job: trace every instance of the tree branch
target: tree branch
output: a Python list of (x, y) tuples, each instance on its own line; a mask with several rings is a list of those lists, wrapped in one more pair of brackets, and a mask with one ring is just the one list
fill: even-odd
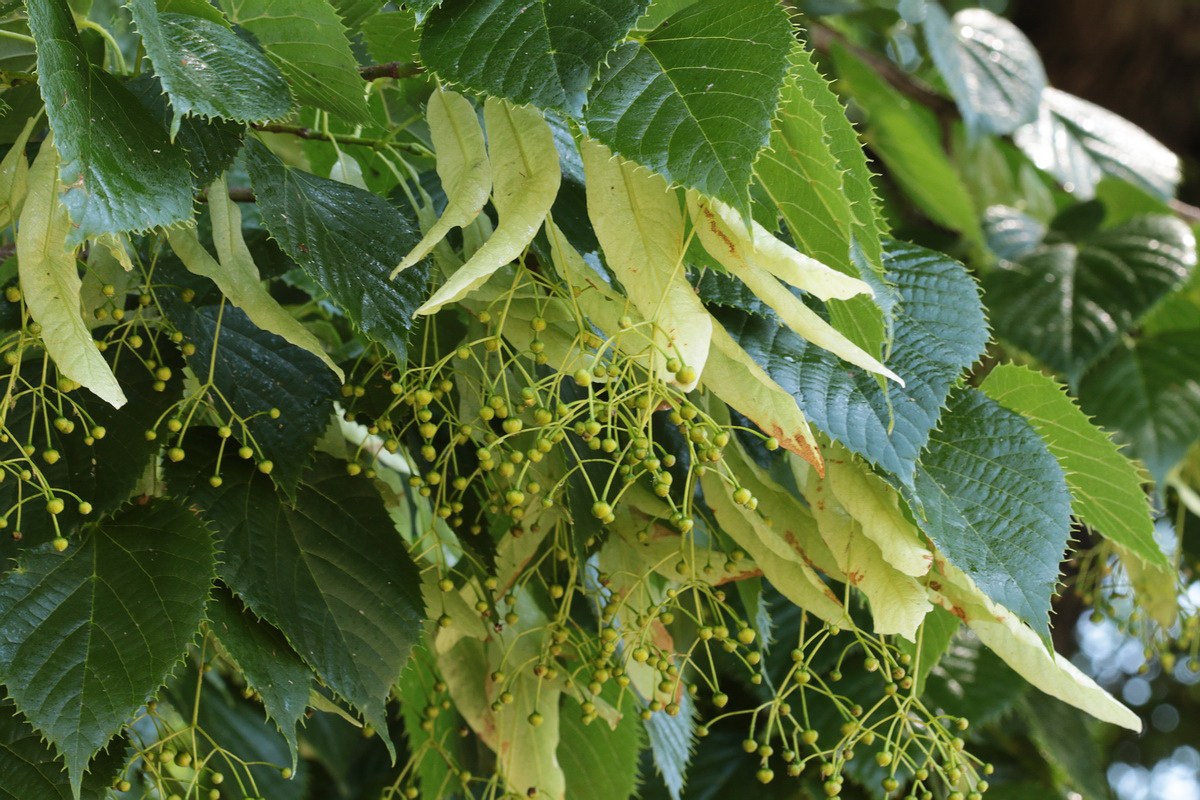
[(359, 72), (364, 80), (371, 81), (387, 78), (398, 79), (413, 77), (424, 73), (426, 69), (415, 62), (390, 62), (382, 64), (378, 64), (359, 67)]
[(372, 138), (341, 134), (330, 134), (304, 126), (278, 123), (252, 124), (255, 130), (272, 133), (282, 133), (296, 136), (303, 139), (334, 142), (344, 145), (352, 145), (370, 147), (374, 149), (389, 147), (420, 156), (429, 156), (430, 152), (412, 143), (393, 141), (387, 138), (381, 139)]

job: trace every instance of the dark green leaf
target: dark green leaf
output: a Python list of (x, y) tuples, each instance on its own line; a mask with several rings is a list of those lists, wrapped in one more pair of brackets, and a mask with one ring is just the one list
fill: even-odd
[(953, 393), (916, 471), (915, 491), (907, 493), (911, 503), (924, 510), (917, 519), (924, 532), (952, 564), (971, 577), (981, 591), (1031, 625), (1044, 638), (1048, 637), (1048, 613), (1070, 532), (1070, 497), (1061, 467), (1030, 423), (974, 389), (961, 389)]
[(414, 12), (418, 22), (423, 21), (430, 12), (441, 4), (442, 0), (407, 0), (404, 4), (406, 8)]
[[(47, 742), (19, 715), (11, 702), (5, 702), (0, 705), (0, 773), (4, 780), (0, 785), (0, 800), (73, 800), (74, 796), (62, 762)], [(88, 773), (84, 778), (78, 800), (105, 800), (115, 775), (125, 762), (123, 742), (118, 740), (91, 762)]]
[(981, 241), (982, 235), (973, 202), (961, 178), (943, 151), (937, 119), (931, 111), (912, 102), (887, 85), (877, 73), (840, 45), (834, 49), (834, 59), (841, 82), (868, 115), (867, 139), (874, 151), (888, 168), (890, 174), (916, 205), (933, 221), (959, 232), (972, 241)]
[(1200, 337), (1193, 329), (1167, 332), (1120, 346), (1085, 376), (1079, 391), (1081, 406), (1099, 424), (1119, 432), (1121, 440), (1128, 443), (1127, 455), (1142, 461), (1160, 484), (1170, 470), (1183, 458), (1192, 443), (1200, 437)]
[[(235, 437), (273, 463), (272, 478), (289, 494), (293, 492), (303, 470), (308, 466), (313, 446), (329, 424), (339, 383), (318, 357), (257, 326), (238, 308), (216, 305), (199, 307), (172, 298), (165, 305), (172, 322), (196, 348), (187, 363), (201, 380), (210, 380), (219, 395), (217, 412), (225, 418), (236, 417), (247, 420), (245, 430), (233, 423)], [(280, 410), (276, 418), (270, 414), (272, 409)]]
[(287, 117), (291, 107), (287, 84), (278, 69), (264, 54), (225, 25), (196, 16), (176, 13), (159, 13), (154, 0), (132, 0), (129, 7), (142, 38), (146, 52), (166, 92), (175, 115), (171, 127), (175, 132), (183, 116), (221, 117), (242, 122), (260, 122)]
[(367, 479), (346, 475), (344, 464), (322, 454), (298, 487), (294, 503), (284, 501), (268, 478), (251, 465), (226, 458), (220, 470), (225, 482), (213, 489), (206, 480), (215, 467), (216, 447), (211, 443), (201, 447), (200, 470), (178, 478), (195, 482), (186, 494), (214, 524), (225, 551), (220, 577), (245, 603), (249, 610), (281, 630), (297, 653), (314, 669), (325, 684), (356, 707), (379, 732), (388, 730), (383, 706), (417, 639), (423, 612), (418, 572), (377, 491)]
[(983, 134), (1009, 134), (1018, 127), (1037, 118), (1042, 91), (1048, 85), (1040, 56), (1030, 41), (1013, 23), (983, 8), (971, 8), (960, 11), (951, 19), (938, 3), (928, 3), (924, 29), (931, 56), (952, 94), (969, 132), (976, 136)]
[(580, 704), (568, 695), (563, 701), (560, 714), (560, 737), (557, 754), (567, 780), (567, 796), (580, 800), (628, 800), (636, 789), (639, 755), (643, 745), (644, 735), (630, 698), (626, 698), (624, 714), (614, 731), (606, 722), (597, 719), (586, 725), (582, 720), (583, 714)]
[(66, 0), (47, 0), (28, 4), (30, 26), (38, 43), (38, 82), (62, 161), (59, 172), (65, 189), (63, 200), (74, 224), (67, 243), (76, 245), (91, 236), (116, 231), (142, 230), (184, 222), (192, 217), (191, 179), (181, 149), (171, 145), (165, 132), (115, 77), (88, 62)]
[(285, 165), (258, 142), (248, 142), (247, 151), (250, 172), (264, 224), (286, 254), (302, 267), (344, 310), (365, 335), (386, 346), (400, 361), (406, 357), (408, 336), (414, 312), (426, 297), (426, 270), (418, 268), (406, 270), (394, 281), (387, 279), (392, 270), (419, 241), (419, 232), (394, 208), (378, 196), (341, 182), (323, 179)]
[(1089, 718), (1082, 712), (1053, 697), (1038, 692), (1026, 699), (1021, 708), (1021, 716), (1029, 728), (1030, 735), (1049, 764), (1057, 782), (1070, 787), (1086, 800), (1108, 800), (1111, 795), (1105, 775), (1105, 757), (1093, 734)]
[(291, 647), (279, 630), (252, 615), (224, 586), (219, 586), (208, 608), (208, 627), (237, 665), (249, 686), (260, 694), (268, 715), (272, 718), (287, 741), (294, 769), (297, 761), (296, 722), (306, 713), (313, 674)]
[(232, 20), (252, 33), (289, 82), (300, 104), (315, 106), (339, 116), (349, 123), (367, 123), (370, 117), (364, 97), (364, 88), (342, 21), (327, 0), (221, 0), (222, 7)]
[(1011, 262), (1016, 261), (1032, 253), (1041, 243), (1047, 232), (1047, 226), (1039, 220), (1015, 208), (999, 205), (992, 205), (985, 210), (983, 221), (984, 232), (989, 249), (1000, 259)]
[[(11, 441), (0, 444), (0, 456), (11, 463), (23, 458), (17, 447), (33, 443), (37, 455), (37, 466), (49, 487), (65, 502), (65, 509), (53, 519), (45, 510), (45, 501), (26, 502), (14, 511), (22, 497), (27, 499), (32, 487), (11, 478), (0, 483), (0, 507), (7, 515), (9, 530), (21, 532), (20, 543), (10, 535), (0, 536), (0, 574), (13, 566), (7, 561), (22, 549), (41, 545), (61, 532), (68, 536), (86, 522), (99, 518), (126, 503), (160, 444), (147, 441), (143, 431), (180, 397), (183, 362), (174, 348), (158, 348), (158, 362), (173, 371), (163, 392), (153, 391), (154, 376), (139, 359), (155, 357), (149, 345), (138, 351), (112, 347), (105, 353), (129, 402), (117, 410), (89, 393), (77, 392), (71, 396), (77, 408), (68, 407), (66, 419), (75, 426), (70, 434), (63, 434), (55, 426), (36, 423), (44, 412), (40, 396), (29, 392), (18, 395), (5, 420), (9, 430), (32, 433), (28, 441)], [(33, 386), (40, 386), (43, 363), (40, 358), (22, 363), (21, 376)], [(95, 425), (105, 428), (105, 435), (89, 446), (84, 440)], [(39, 455), (49, 449), (57, 450), (61, 458), (54, 464), (48, 464)], [(80, 500), (92, 504), (92, 513), (85, 516), (77, 511)]]
[(943, 658), (962, 622), (957, 616), (939, 606), (934, 606), (922, 623), (917, 643), (898, 636), (895, 641), (900, 651), (911, 656), (913, 665), (909, 670), (915, 682), (915, 695), (924, 696), (927, 677)]
[[(197, 189), (206, 187), (232, 164), (242, 145), (245, 127), (237, 122), (220, 119), (207, 120), (199, 117), (184, 117), (174, 141), (183, 150)], [(173, 113), (166, 94), (157, 78), (149, 74), (143, 74), (125, 85), (165, 129), (171, 125)]]
[(416, 753), (428, 742), (437, 742), (437, 746), (425, 747), (414, 769), (424, 800), (439, 800), (450, 776), (447, 759), (438, 749), (449, 750), (452, 756), (458, 751), (457, 730), (463, 723), (458, 714), (444, 711), (432, 719), (432, 730), (427, 730), (421, 725), (430, 721), (424, 712), (449, 697), (446, 693), (437, 693), (435, 685), (440, 679), (433, 658), (426, 645), (414, 649), (397, 684), (401, 710), (410, 751)]
[(1071, 492), (1073, 513), (1083, 522), (1152, 565), (1168, 568), (1170, 564), (1155, 539), (1151, 509), (1137, 469), (1119, 450), (1104, 432), (1091, 423), (1060, 384), (1040, 372), (1012, 364), (996, 366), (979, 388), (1007, 408), (1027, 417), (1039, 432), (1063, 468)]
[(1116, 344), (1116, 340), (1174, 288), (1186, 280), (1196, 263), (1196, 240), (1190, 229), (1175, 217), (1145, 216), (1086, 237), (1077, 243), (1049, 244), (1030, 253), (1013, 268), (994, 272), (986, 283), (988, 306), (997, 336), (1029, 352), (1076, 384), (1086, 369)]
[(590, 0), (544, 0), (535, 4), (522, 0), (445, 0), (424, 21), (420, 48), (423, 62), (444, 80), (481, 93), (503, 97), (521, 105), (529, 103), (579, 117), (588, 91), (606, 54), (619, 44), (649, 4), (648, 0), (607, 0), (603, 4)]
[(700, 3), (680, 11), (642, 39), (623, 44), (607, 58), (599, 79), (589, 94), (586, 114), (587, 132), (618, 154), (665, 176), (672, 183), (694, 188), (748, 214), (752, 163), (767, 140), (788, 65), (793, 35), (784, 9), (769, 0), (725, 0), (719, 3)]
[(91, 757), (108, 743), (135, 711), (154, 694), (180, 658), (197, 630), (214, 574), (215, 560), (211, 535), (193, 514), (173, 501), (161, 499), (133, 506), (91, 531), (63, 554), (46, 544), (21, 556), (20, 567), (0, 580), (0, 615), (5, 621), (5, 636), (0, 641), (0, 677), (18, 708), (64, 757), (73, 789), (77, 792)]
[(1171, 199), (1181, 178), (1181, 165), (1178, 157), (1140, 128), (1107, 110), (1067, 93), (1049, 87), (1044, 90), (1037, 120), (1018, 129), (1014, 134), (1014, 141), (1039, 168), (1051, 174), (1068, 191), (1085, 200), (1094, 196), (1096, 185), (1106, 175), (1130, 182), (1165, 201)]
[(895, 477), (902, 484), (911, 485), (916, 462), (955, 379), (982, 353), (988, 337), (977, 287), (963, 266), (944, 255), (895, 240), (886, 245), (885, 263), (901, 294), (901, 311), (897, 314), (895, 343), (888, 365), (906, 381), (906, 386), (889, 385), (886, 394), (871, 374), (850, 368), (827, 351), (814, 346), (777, 323), (773, 316), (760, 316), (729, 310), (714, 312), (719, 321), (771, 377), (794, 396), (811, 423)]

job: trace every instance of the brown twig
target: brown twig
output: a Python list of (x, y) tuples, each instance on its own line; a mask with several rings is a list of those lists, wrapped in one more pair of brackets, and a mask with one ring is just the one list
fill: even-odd
[(374, 149), (379, 149), (385, 146), (420, 156), (425, 156), (429, 155), (428, 151), (411, 143), (341, 134), (330, 134), (304, 126), (298, 125), (278, 123), (264, 123), (251, 126), (256, 130), (264, 132), (289, 134), (303, 139), (336, 142), (341, 145), (352, 145), (370, 147)]
[(359, 67), (359, 72), (364, 80), (371, 81), (387, 78), (400, 79), (414, 77), (425, 72), (424, 68), (415, 62), (390, 62), (382, 64), (378, 64)]
[[(252, 189), (245, 187), (232, 187), (228, 189), (228, 197), (235, 202), (256, 202), (256, 198)], [(207, 202), (209, 189), (205, 189), (197, 199), (201, 202)]]

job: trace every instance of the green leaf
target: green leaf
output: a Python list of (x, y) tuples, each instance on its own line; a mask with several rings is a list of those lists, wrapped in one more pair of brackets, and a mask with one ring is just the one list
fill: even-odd
[(914, 490), (909, 500), (924, 511), (917, 519), (925, 533), (950, 563), (968, 575), (983, 593), (1030, 624), (1044, 638), (1048, 637), (1048, 613), (1070, 531), (1070, 498), (1061, 467), (1029, 422), (974, 389), (954, 392), (918, 466)]
[(937, 119), (931, 111), (913, 103), (886, 84), (878, 74), (840, 45), (836, 45), (833, 54), (841, 83), (864, 110), (868, 118), (867, 139), (872, 148), (888, 168), (889, 173), (916, 205), (933, 221), (960, 233), (973, 242), (982, 241), (982, 234), (974, 204), (961, 178), (942, 149)]
[(384, 704), (416, 641), (424, 612), (418, 572), (377, 491), (367, 479), (348, 476), (342, 463), (322, 454), (298, 486), (294, 502), (286, 502), (275, 490), (270, 479), (249, 465), (225, 459), (221, 467), (222, 486), (213, 489), (206, 479), (215, 466), (216, 446), (210, 443), (202, 447), (200, 471), (190, 474), (193, 484), (186, 494), (215, 526), (224, 550), (221, 578), (244, 602), (249, 610), (282, 631), (287, 640), (326, 685), (356, 707), (379, 732), (387, 731)]
[(26, 122), (17, 138), (13, 141), (4, 157), (0, 162), (0, 230), (8, 227), (18, 217), (28, 186), (29, 163), (26, 158), (26, 145), (36, 120), (30, 117)]
[(417, 59), (419, 35), (416, 26), (416, 20), (410, 8), (394, 12), (378, 13), (366, 20), (362, 26), (362, 34), (369, 54), (377, 63), (400, 62), (408, 62)]
[(534, 4), (523, 0), (445, 0), (423, 23), (420, 48), (423, 62), (446, 82), (491, 96), (505, 98), (518, 105), (532, 104), (541, 108), (555, 109), (576, 117), (581, 115), (587, 93), (606, 54), (618, 45), (649, 5), (649, 0), (607, 0), (602, 5), (590, 0), (543, 0)]
[(1071, 492), (1073, 514), (1083, 522), (1142, 558), (1147, 564), (1168, 567), (1169, 562), (1154, 538), (1154, 526), (1149, 503), (1137, 470), (1103, 431), (1092, 424), (1061, 385), (1043, 374), (1021, 366), (1006, 364), (995, 367), (979, 388), (1003, 406), (1028, 418), (1041, 435), (1063, 469)]
[[(1021, 259), (1036, 250), (1046, 236), (1048, 228), (1042, 221), (1018, 209), (1001, 205), (992, 205), (985, 210), (983, 221), (984, 231), (988, 248), (1003, 262), (1012, 262)], [(1002, 263), (1001, 266), (1008, 267), (1012, 265)]]
[[(241, 310), (220, 305), (196, 307), (171, 298), (164, 305), (170, 319), (196, 349), (186, 360), (194, 373), (203, 381), (211, 381), (221, 398), (218, 412), (224, 419), (233, 416), (246, 420), (244, 429), (233, 422), (234, 436), (274, 463), (272, 478), (290, 495), (310, 461), (312, 448), (329, 423), (339, 382), (316, 357), (253, 323)], [(269, 413), (274, 408), (280, 412), (276, 419)]]
[[(850, 253), (857, 238), (875, 255), (868, 258), (870, 272), (882, 275), (881, 255), (868, 174), (859, 173), (868, 192), (864, 197), (849, 190), (855, 179), (832, 148), (836, 135), (844, 139), (847, 132), (854, 138), (854, 150), (862, 157), (857, 137), (844, 116), (844, 110), (805, 50), (798, 46), (793, 49), (789, 77), (783, 87), (779, 110), (772, 128), (769, 144), (754, 165), (754, 176), (782, 216), (798, 249), (835, 270), (858, 277), (861, 273)], [(871, 355), (878, 357), (888, 336), (881, 306), (864, 299), (834, 300), (828, 304), (834, 326)], [(890, 310), (893, 292), (881, 291), (876, 299)]]
[(924, 696), (926, 689), (928, 676), (938, 665), (946, 653), (961, 623), (958, 617), (938, 605), (924, 618), (916, 643), (901, 639), (895, 642), (899, 650), (912, 658), (909, 674), (914, 678), (916, 696)]
[(749, 217), (749, 189), (753, 162), (767, 141), (787, 69), (792, 42), (791, 26), (781, 6), (769, 0), (727, 0), (719, 3), (699, 3), (679, 12), (644, 37), (624, 44), (609, 55), (598, 81), (589, 94), (586, 115), (587, 132), (615, 153), (663, 175), (671, 185), (680, 184), (721, 200)]
[(213, 576), (215, 563), (212, 539), (202, 523), (187, 509), (173, 501), (158, 499), (131, 507), (91, 531), (64, 554), (47, 544), (23, 555), (18, 568), (0, 580), (0, 614), (5, 620), (5, 635), (0, 642), (0, 679), (20, 710), (63, 756), (76, 797), (89, 761), (116, 734), (135, 711), (153, 695), (176, 664), (198, 628)]
[(888, 365), (905, 380), (905, 387), (889, 386), (887, 395), (868, 372), (847, 369), (840, 360), (783, 328), (772, 317), (728, 309), (713, 310), (715, 316), (728, 332), (777, 383), (793, 395), (810, 422), (905, 485), (911, 485), (916, 461), (925, 444), (954, 381), (983, 351), (988, 337), (977, 287), (963, 266), (942, 254), (905, 243), (892, 241), (887, 244), (886, 263), (903, 299), (896, 321), (896, 339)]
[(345, 376), (325, 351), (320, 341), (272, 297), (262, 283), (259, 272), (242, 235), (242, 215), (236, 203), (229, 198), (226, 182), (223, 176), (213, 184), (208, 203), (214, 244), (219, 260), (213, 259), (200, 243), (195, 228), (168, 230), (168, 239), (174, 252), (192, 273), (211, 279), (228, 299), (245, 313), (250, 320), (264, 330), (275, 334), (320, 359), (343, 381)]
[(175, 13), (159, 13), (153, 0), (132, 0), (128, 7), (142, 37), (143, 45), (173, 109), (172, 133), (177, 132), (182, 116), (221, 117), (242, 122), (261, 122), (286, 117), (292, 109), (287, 85), (278, 68), (259, 50), (224, 25), (201, 17)]
[(29, 173), (29, 191), (22, 210), (17, 241), (17, 253), (21, 289), (31, 317), (42, 326), (42, 340), (46, 351), (62, 374), (89, 389), (102, 399), (118, 408), (127, 401), (111, 369), (99, 352), (80, 312), (79, 299), (82, 285), (72, 247), (65, 243), (73, 230), (67, 207), (60, 200), (60, 183), (56, 174), (58, 155), (52, 142), (47, 138), (42, 144)]
[[(417, 758), (414, 770), (424, 800), (440, 800), (442, 789), (451, 775), (447, 760), (439, 750), (448, 750), (452, 754), (457, 755), (457, 732), (462, 723), (458, 714), (444, 711), (431, 719), (424, 713), (427, 708), (434, 707), (445, 695), (439, 695), (434, 686), (439, 680), (434, 659), (426, 645), (414, 649), (397, 683), (397, 690), (410, 752), (421, 753)], [(422, 723), (433, 724), (431, 730), (426, 730)]]
[[(11, 535), (0, 537), (0, 557), (15, 557), (20, 550), (43, 544), (60, 535), (69, 536), (83, 525), (116, 509), (129, 499), (160, 443), (147, 441), (143, 433), (150, 421), (160, 417), (180, 396), (183, 360), (174, 350), (146, 343), (138, 350), (110, 346), (104, 357), (113, 364), (115, 373), (130, 401), (119, 409), (81, 392), (71, 396), (75, 408), (65, 407), (64, 418), (74, 426), (69, 435), (44, 422), (42, 396), (32, 391), (15, 394), (4, 421), (9, 431), (22, 432), (0, 446), (0, 457), (14, 464), (25, 458), (19, 447), (32, 444), (39, 455), (49, 449), (59, 452), (59, 461), (50, 465), (38, 456), (37, 469), (48, 487), (65, 502), (63, 512), (51, 516), (42, 502), (27, 503), (30, 487), (16, 479), (0, 482), (0, 504), (12, 529), (20, 532), (19, 543)], [(24, 360), (20, 370), (20, 380), (35, 388), (42, 382), (42, 358)], [(155, 375), (143, 363), (153, 357), (173, 372), (162, 392), (154, 390)], [(87, 443), (94, 426), (104, 427), (104, 436)], [(79, 513), (78, 502), (86, 501), (93, 507), (89, 516)], [(0, 561), (0, 574), (13, 565)]]
[(327, 0), (221, 0), (222, 7), (231, 20), (254, 34), (270, 59), (279, 67), (300, 104), (315, 106), (339, 116), (349, 123), (368, 123), (370, 116), (364, 97), (365, 85), (359, 74), (342, 21)]
[(1127, 455), (1142, 461), (1160, 485), (1167, 474), (1186, 454), (1191, 444), (1200, 438), (1200, 339), (1193, 329), (1162, 333), (1120, 346), (1086, 375), (1080, 387), (1079, 395), (1082, 408), (1101, 425), (1119, 432), (1121, 441), (1128, 443)]
[(414, 313), (425, 297), (426, 273), (421, 269), (409, 269), (393, 282), (387, 276), (421, 238), (410, 223), (385, 200), (373, 194), (341, 182), (324, 179), (287, 166), (260, 143), (247, 142), (247, 161), (263, 222), (282, 250), (317, 282), (368, 337), (382, 344), (403, 361)]
[(404, 4), (406, 8), (414, 12), (418, 22), (423, 22), (431, 11), (441, 5), (443, 0), (407, 0)]
[[(488, 155), (493, 179), (492, 200), (498, 216), (497, 226), (487, 240), (416, 312), (422, 315), (434, 313), (445, 305), (456, 302), (481, 286), (501, 267), (518, 259), (536, 235), (552, 206), (561, 181), (561, 173), (551, 130), (537, 109), (517, 107), (501, 99), (487, 98), (484, 114), (488, 137)], [(410, 255), (392, 274), (413, 263)]]
[[(214, 179), (231, 166), (241, 148), (246, 126), (233, 121), (221, 119), (207, 119), (192, 116), (183, 118), (175, 138), (176, 143), (184, 151), (193, 179), (193, 186), (199, 189), (209, 185)], [(144, 74), (128, 82), (126, 86), (166, 130), (172, 123), (173, 113), (168, 98), (156, 76)]]
[(1178, 285), (1186, 281), (1197, 261), (1195, 236), (1186, 224), (1173, 217), (1155, 215), (1139, 217), (1122, 225), (1087, 236), (1077, 243), (1049, 244), (1035, 250), (1011, 269), (992, 272), (986, 285), (988, 307), (998, 336), (1029, 352), (1050, 367), (1065, 374), (1072, 385), (1076, 385), (1086, 369), (1115, 345), (1122, 334), (1132, 329), (1140, 318)]
[(331, 4), (342, 19), (347, 29), (352, 32), (358, 31), (363, 28), (365, 22), (371, 18), (379, 14), (385, 4), (377, 0), (331, 0)]
[(62, 160), (60, 175), (64, 190), (63, 199), (73, 223), (66, 240), (72, 245), (99, 234), (167, 226), (192, 218), (191, 182), (181, 149), (171, 145), (165, 132), (116, 78), (88, 61), (66, 0), (48, 0), (27, 5), (30, 27), (39, 44), (37, 66), (40, 89)]
[(985, 134), (1005, 135), (1037, 118), (1042, 92), (1047, 83), (1044, 67), (1035, 47), (1013, 23), (983, 8), (970, 8), (960, 11), (951, 19), (938, 3), (928, 3), (924, 29), (926, 40), (933, 60), (955, 100), (969, 133), (974, 137)]
[(984, 725), (1001, 717), (1013, 708), (1029, 690), (1028, 682), (1008, 666), (996, 655), (984, 646), (978, 637), (965, 628), (960, 627), (960, 620), (950, 612), (938, 607), (937, 612), (944, 619), (953, 620), (946, 625), (952, 634), (957, 630), (941, 658), (933, 667), (926, 682), (924, 701), (950, 715), (968, 718), (972, 725)]
[(260, 694), (268, 715), (275, 722), (290, 747), (293, 770), (297, 764), (296, 722), (306, 713), (313, 674), (278, 629), (255, 617), (224, 587), (220, 585), (208, 607), (208, 628), (217, 637), (227, 654), (233, 659), (249, 687)]
[[(6, 701), (0, 705), (0, 775), (4, 775), (4, 782), (0, 786), (0, 800), (76, 800), (62, 762), (47, 742), (21, 717), (12, 703)], [(78, 800), (107, 800), (114, 776), (125, 763), (124, 742), (118, 742), (93, 760), (88, 773), (83, 780)]]
[(586, 725), (582, 720), (583, 714), (580, 704), (569, 695), (564, 698), (560, 718), (560, 738), (557, 754), (567, 780), (567, 796), (579, 800), (628, 800), (637, 788), (639, 754), (644, 742), (644, 734), (630, 699), (626, 700), (624, 714), (613, 730), (598, 720)]
[(1049, 87), (1044, 90), (1037, 120), (1017, 129), (1014, 134), (1014, 141), (1038, 167), (1052, 175), (1065, 189), (1083, 200), (1091, 199), (1100, 180), (1106, 175), (1131, 183), (1164, 200), (1171, 200), (1181, 179), (1182, 168), (1178, 157), (1140, 128), (1107, 110), (1067, 93)]
[(1077, 710), (1057, 699), (1043, 694), (1029, 697), (1020, 705), (1021, 717), (1028, 727), (1030, 736), (1051, 768), (1057, 783), (1069, 787), (1087, 800), (1108, 800), (1112, 796), (1109, 784), (1105, 777), (1106, 756), (1093, 734), (1087, 718)]

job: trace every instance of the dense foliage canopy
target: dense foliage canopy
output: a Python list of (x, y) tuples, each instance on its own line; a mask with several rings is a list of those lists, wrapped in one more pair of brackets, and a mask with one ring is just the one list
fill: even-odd
[(1192, 209), (1175, 202), (1180, 159), (1128, 121), (1050, 86), (1036, 50), (1014, 25), (991, 11), (928, 0), (218, 0), (10, 0), (0, 3), (0, 379), (0, 798), (538, 798), (739, 797), (756, 777), (765, 797), (1008, 797), (1105, 796), (1094, 720), (1138, 732), (1144, 722), (1061, 650), (1081, 612), (1118, 624), (1162, 670), (1200, 646), (1187, 590), (1186, 521), (1200, 506), (1200, 292)]

